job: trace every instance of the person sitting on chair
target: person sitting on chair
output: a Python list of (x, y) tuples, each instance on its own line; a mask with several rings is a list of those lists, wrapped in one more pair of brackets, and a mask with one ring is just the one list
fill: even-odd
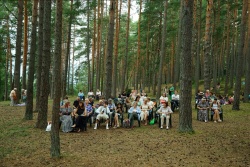
[(145, 98), (141, 106), (141, 111), (142, 111), (140, 115), (141, 119), (142, 122), (144, 120), (145, 121), (145, 125), (147, 125), (147, 118), (149, 114), (148, 111), (150, 108), (147, 102), (148, 102), (147, 99), (148, 98)]
[(62, 131), (65, 132), (71, 132), (72, 130), (73, 121), (71, 117), (72, 108), (70, 106), (70, 102), (68, 100), (64, 100), (64, 104), (65, 105), (61, 106), (60, 111), (60, 119), (62, 127)]
[(210, 107), (211, 107), (212, 111), (213, 113), (214, 111), (213, 119), (216, 124), (218, 122), (216, 121), (221, 122), (222, 122), (220, 118), (219, 112), (220, 110), (220, 105), (218, 101), (216, 100), (218, 99), (214, 99)]
[(82, 100), (81, 102), (80, 100), (79, 105), (76, 110), (75, 110), (73, 115), (77, 115), (76, 119), (76, 123), (71, 127), (74, 128), (78, 128), (78, 131), (76, 132), (80, 132), (81, 130), (83, 131), (87, 131), (87, 118), (88, 114), (83, 102)]
[(178, 110), (179, 104), (179, 95), (177, 90), (174, 91), (176, 92), (172, 95), (171, 108), (174, 113), (175, 106)]
[(77, 97), (77, 98), (73, 103), (73, 107), (74, 109), (78, 107), (79, 106), (80, 98), (81, 97)]
[(88, 93), (88, 98), (91, 98), (89, 97), (94, 98), (95, 98), (94, 93), (91, 89)]
[(85, 100), (84, 94), (81, 89), (78, 94), (78, 96), (80, 99), (81, 100)]
[(95, 126), (94, 129), (97, 129), (97, 125), (101, 119), (107, 120), (106, 121), (106, 129), (109, 129), (108, 122), (109, 124), (109, 117), (108, 115), (110, 111), (108, 107), (108, 103), (109, 102), (105, 101), (103, 102), (103, 106), (99, 106), (97, 110), (96, 109), (96, 113), (98, 113), (96, 120)]
[(120, 127), (119, 126), (119, 116), (121, 119), (123, 112), (123, 108), (121, 103), (118, 103), (115, 111), (114, 122), (114, 128)]
[(159, 100), (160, 100), (160, 102), (161, 104), (167, 102), (168, 102), (168, 98), (166, 93), (163, 93)]
[(129, 114), (130, 126), (132, 129), (133, 125), (134, 117), (138, 117), (138, 120), (140, 120), (140, 115), (141, 111), (140, 106), (139, 108), (136, 101), (135, 101), (132, 106), (129, 110), (128, 112)]
[(98, 89), (97, 88), (96, 95), (96, 100), (99, 100), (101, 96), (101, 91)]
[(207, 103), (206, 99), (207, 101), (206, 97), (203, 97), (201, 101), (198, 105), (197, 107), (198, 111), (198, 119), (199, 121), (203, 121), (208, 122), (208, 117), (207, 113), (208, 115), (207, 111), (209, 107), (208, 101)]
[(169, 128), (169, 124), (170, 114), (174, 113), (173, 112), (169, 106), (168, 107), (168, 102), (164, 101), (166, 102), (163, 102), (161, 107), (160, 108), (157, 112), (157, 113), (161, 114), (161, 127), (159, 128), (163, 129), (164, 119), (165, 117), (166, 119), (166, 127), (167, 131)]
[(110, 113), (109, 111), (109, 116), (110, 120), (109, 124), (111, 127), (111, 121), (113, 120), (115, 113), (116, 107), (112, 99), (110, 99), (112, 98), (108, 99), (108, 106)]

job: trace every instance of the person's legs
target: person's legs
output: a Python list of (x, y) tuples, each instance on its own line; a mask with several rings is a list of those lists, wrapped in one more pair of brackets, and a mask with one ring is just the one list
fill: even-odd
[(145, 125), (147, 125), (147, 111), (144, 111), (144, 115)]
[(165, 116), (163, 114), (161, 117), (161, 130), (163, 128), (164, 120)]
[(214, 122), (217, 122), (218, 118), (218, 110), (214, 110), (214, 118), (213, 116)]
[(117, 127), (119, 123), (118, 122), (118, 115), (119, 114), (115, 113), (114, 122), (114, 127)]
[(202, 121), (208, 122), (207, 121), (208, 119), (207, 114), (207, 110), (202, 110)]
[(166, 129), (169, 129), (169, 122), (170, 116), (168, 114), (166, 117)]
[(134, 119), (134, 114), (132, 113), (130, 113), (129, 116), (130, 123), (130, 127), (134, 126), (133, 125)]
[(143, 110), (140, 114), (141, 121), (145, 120), (144, 119), (144, 114)]
[(101, 117), (101, 115), (99, 113), (96, 118), (96, 122), (94, 128), (95, 129), (97, 129), (97, 124), (98, 124)]

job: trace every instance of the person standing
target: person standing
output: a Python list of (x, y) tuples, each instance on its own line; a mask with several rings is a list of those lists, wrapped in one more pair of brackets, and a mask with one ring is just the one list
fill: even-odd
[(14, 88), (10, 93), (10, 98), (11, 102), (10, 106), (15, 106), (16, 102), (15, 102), (17, 98), (16, 95), (17, 88)]
[(78, 94), (78, 98), (79, 96), (81, 101), (82, 99), (84, 102), (85, 99), (84, 94), (81, 89)]

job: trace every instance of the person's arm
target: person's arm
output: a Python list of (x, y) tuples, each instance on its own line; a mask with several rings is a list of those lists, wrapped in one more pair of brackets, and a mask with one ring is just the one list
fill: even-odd
[(98, 114), (99, 114), (102, 108), (103, 107), (98, 107), (95, 112)]
[(141, 113), (141, 110), (138, 106), (137, 108), (137, 112), (138, 114)]
[(161, 106), (159, 110), (157, 110), (158, 115), (159, 114), (162, 114), (162, 108)]
[(108, 115), (110, 112), (110, 111), (108, 107), (106, 109)]
[(133, 111), (133, 107), (130, 107), (129, 111), (128, 109), (128, 113), (132, 113)]
[(172, 114), (174, 112), (170, 109), (172, 108), (168, 106), (168, 114)]

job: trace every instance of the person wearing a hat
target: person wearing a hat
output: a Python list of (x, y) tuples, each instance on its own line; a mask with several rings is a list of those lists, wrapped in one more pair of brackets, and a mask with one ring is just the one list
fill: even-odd
[(207, 101), (205, 100), (207, 100), (204, 96), (201, 101), (198, 105), (197, 107), (198, 109), (198, 120), (201, 121), (208, 122), (208, 114), (207, 109), (208, 111), (209, 105)]
[(15, 105), (15, 101), (17, 97), (16, 94), (17, 88), (15, 88), (10, 92), (10, 96), (11, 102), (10, 106), (14, 106)]

